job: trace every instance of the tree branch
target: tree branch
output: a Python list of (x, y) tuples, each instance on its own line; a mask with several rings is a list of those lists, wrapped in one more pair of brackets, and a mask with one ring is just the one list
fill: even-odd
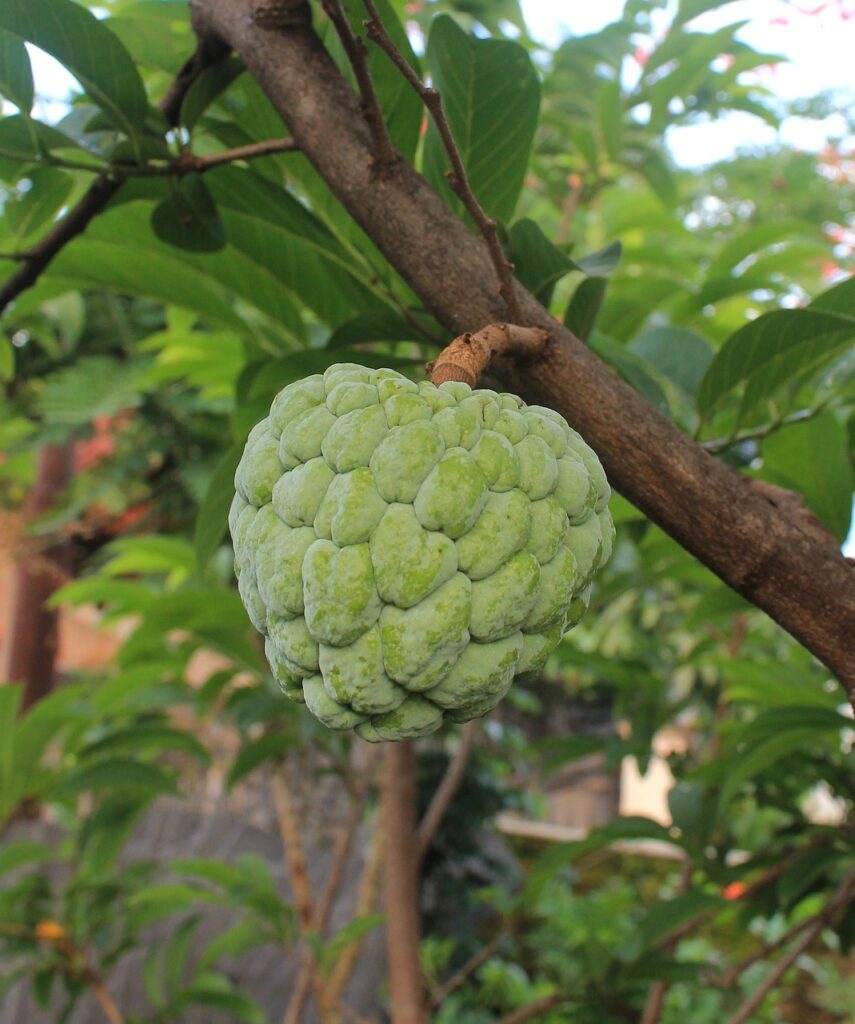
[(477, 969), (494, 955), (508, 936), (508, 931), (504, 929), (473, 955), (444, 983), (433, 993), (431, 1000), (431, 1009), (439, 1008), (446, 998), (464, 983)]
[(460, 740), (456, 750), (450, 759), (445, 773), (418, 827), (416, 857), (420, 865), (430, 847), (443, 818), (461, 784), (480, 724), (477, 719), (467, 723), (461, 731)]
[(487, 216), (471, 189), (461, 157), (444, 111), (441, 96), (436, 89), (425, 86), (420, 77), (406, 61), (386, 31), (373, 0), (362, 0), (370, 18), (365, 22), (369, 37), (383, 49), (421, 98), (433, 120), (451, 163), (452, 169), (448, 176), (451, 187), (461, 200), (484, 238), (499, 281), (499, 291), (505, 303), (510, 320), (517, 324), (523, 322), (514, 288), (513, 267), (506, 258), (500, 243), (495, 220)]
[(420, 934), (418, 904), (418, 877), (415, 840), (415, 749), (412, 739), (386, 744), (382, 789), (383, 831), (385, 839), (384, 905), (385, 910), (388, 969), (391, 998), (392, 1021), (396, 1024), (427, 1024), (425, 985), (420, 963)]
[(339, 0), (322, 0), (322, 7), (333, 24), (345, 50), (359, 86), (363, 112), (372, 135), (375, 155), (375, 169), (381, 177), (388, 172), (400, 158), (395, 149), (389, 134), (367, 64), (367, 49), (362, 38), (355, 35)]
[(550, 334), (542, 329), (503, 323), (491, 324), (474, 334), (467, 332), (454, 339), (427, 368), (432, 382), (437, 386), (446, 381), (461, 381), (475, 387), (480, 374), (486, 370), (494, 360), (502, 356), (522, 361), (543, 358)]
[[(753, 491), (746, 478), (706, 453), (607, 367), (518, 284), (517, 289), (522, 322), (547, 329), (551, 339), (541, 360), (527, 364), (523, 373), (512, 359), (493, 364), (506, 386), (527, 401), (552, 407), (576, 426), (598, 454), (615, 488), (741, 595), (765, 611), (828, 666), (855, 698), (855, 574), (834, 546), (815, 539)], [(495, 268), (481, 243), (403, 159), (379, 190), (372, 171), (373, 151), (357, 98), (309, 26), (286, 31), (267, 31), (250, 18), (250, 0), (191, 0), (197, 29), (224, 38), (235, 48), (289, 127), (300, 148), (337, 197), (434, 315), (455, 335), (504, 318), (503, 304), (495, 294)]]
[[(0, 287), (0, 315), (23, 292), (33, 286), (52, 261), (67, 244), (84, 232), (92, 219), (105, 209), (124, 183), (125, 178), (114, 178), (106, 174), (100, 174), (77, 204), (38, 242), (21, 256), (21, 266)], [(170, 126), (178, 125), (182, 103), (191, 85), (209, 67), (225, 59), (231, 50), (217, 35), (203, 34), (198, 36), (196, 51), (178, 73), (158, 105)]]
[(749, 995), (733, 1015), (728, 1019), (727, 1024), (746, 1024), (766, 997), (779, 982), (801, 954), (809, 948), (840, 907), (847, 904), (851, 893), (855, 885), (855, 874), (850, 874), (829, 902), (814, 918), (809, 919), (811, 925), (797, 944), (783, 957), (777, 962), (757, 988)]
[(550, 1010), (568, 1001), (567, 997), (556, 993), (537, 1000), (500, 1018), (497, 1024), (522, 1024), (546, 1013)]

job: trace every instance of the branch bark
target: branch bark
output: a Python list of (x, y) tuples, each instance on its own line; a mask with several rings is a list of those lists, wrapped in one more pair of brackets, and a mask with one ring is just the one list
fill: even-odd
[[(515, 288), (524, 324), (545, 328), (552, 336), (542, 359), (520, 370), (512, 359), (493, 364), (505, 384), (527, 401), (549, 406), (563, 414), (597, 451), (615, 488), (738, 592), (764, 610), (827, 665), (855, 697), (855, 575), (835, 547), (812, 538), (750, 487), (746, 479), (705, 452), (632, 390), (518, 284)], [(253, 17), (253, 0), (191, 0), (197, 31), (223, 38), (238, 52), (288, 126), (299, 147), (349, 212), (439, 320), (456, 335), (502, 319), (504, 303), (496, 293), (494, 268), (485, 247), (403, 160), (380, 184), (372, 173), (372, 140), (360, 104), (305, 19), (291, 28), (268, 29)]]
[(415, 775), (415, 748), (411, 740), (387, 744), (382, 787), (383, 832), (385, 840), (385, 858), (384, 893), (388, 966), (393, 1024), (428, 1024), (425, 983), (420, 966), (420, 929), (418, 915), (418, 898), (415, 817), (416, 780)]

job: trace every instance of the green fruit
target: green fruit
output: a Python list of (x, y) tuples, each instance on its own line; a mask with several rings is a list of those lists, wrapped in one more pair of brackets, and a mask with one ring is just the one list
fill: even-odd
[(488, 713), (506, 693), (515, 676), (536, 672), (587, 607), (591, 578), (611, 554), (614, 530), (607, 506), (610, 491), (597, 456), (554, 410), (524, 405), (519, 398), (457, 383), (416, 384), (394, 371), (341, 364), (284, 388), (274, 400), (269, 415), (252, 430), (235, 477), (236, 492), (229, 519), (240, 593), (254, 626), (264, 634), (268, 661), (284, 692), (332, 729), (352, 729), (369, 741), (399, 740), (432, 732), (446, 719), (457, 723)]

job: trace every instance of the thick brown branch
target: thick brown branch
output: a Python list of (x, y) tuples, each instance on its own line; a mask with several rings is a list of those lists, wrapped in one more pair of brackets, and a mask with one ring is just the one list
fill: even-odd
[(461, 381), (475, 387), (480, 374), (486, 370), (493, 360), (502, 357), (523, 361), (536, 359), (544, 356), (550, 333), (539, 328), (524, 327), (512, 324), (496, 323), (488, 326), (473, 334), (468, 332), (454, 339), (427, 368), (433, 383), (438, 385), (446, 381)]
[(387, 955), (393, 1024), (427, 1024), (425, 984), (420, 965), (420, 937), (415, 830), (415, 751), (412, 739), (390, 744), (386, 746), (382, 788), (383, 823), (385, 843), (384, 904), (386, 925)]
[[(92, 184), (77, 204), (37, 243), (23, 254), (21, 265), (0, 287), (0, 315), (23, 292), (33, 286), (52, 261), (67, 244), (84, 232), (93, 218), (103, 211), (124, 183), (125, 178), (114, 178), (102, 173)], [(230, 50), (216, 35), (199, 35), (196, 52), (183, 66), (158, 105), (171, 127), (178, 123), (182, 103), (191, 85), (208, 67), (225, 59)]]
[(403, 57), (384, 27), (373, 0), (363, 0), (370, 17), (366, 24), (369, 37), (381, 47), (396, 65), (421, 98), (433, 120), (450, 161), (452, 169), (448, 176), (451, 187), (458, 196), (484, 238), (499, 282), (499, 290), (507, 308), (509, 319), (516, 323), (522, 323), (517, 297), (514, 289), (513, 268), (505, 256), (499, 240), (496, 222), (486, 214), (472, 191), (461, 156), (443, 108), (441, 96), (436, 89), (425, 86), (421, 79)]
[(458, 746), (450, 759), (445, 773), (430, 802), (417, 831), (417, 845), (416, 854), (419, 864), (423, 860), (433, 841), (446, 812), (461, 784), (480, 724), (477, 719), (467, 723), (462, 729)]
[[(514, 365), (495, 365), (507, 386), (527, 401), (549, 406), (563, 414), (598, 452), (612, 483), (621, 493), (739, 593), (764, 610), (825, 663), (855, 696), (855, 574), (837, 550), (816, 540), (754, 492), (744, 477), (706, 453), (607, 367), (522, 288), (517, 286), (522, 322), (549, 330), (552, 340), (544, 358), (527, 365), (524, 374)], [(236, 49), (280, 113), (303, 152), (349, 212), (436, 317), (455, 335), (504, 318), (504, 310), (495, 290), (495, 268), (481, 243), (404, 160), (379, 190), (372, 172), (373, 152), (357, 98), (309, 27), (272, 35), (256, 28), (249, 17), (249, 0), (192, 0), (197, 27), (227, 40)]]

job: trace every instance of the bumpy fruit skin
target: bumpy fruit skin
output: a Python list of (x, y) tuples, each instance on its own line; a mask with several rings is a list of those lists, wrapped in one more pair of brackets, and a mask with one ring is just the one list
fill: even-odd
[(236, 493), (229, 516), (240, 594), (254, 626), (265, 635), (268, 661), (284, 692), (332, 729), (353, 729), (368, 741), (398, 740), (431, 733), (446, 719), (459, 723), (488, 713), (507, 692), (515, 676), (539, 670), (566, 630), (577, 623), (587, 608), (592, 577), (611, 554), (615, 530), (607, 506), (611, 491), (595, 453), (556, 411), (524, 404), (518, 397), (456, 383), (414, 383), (393, 370), (338, 363), (320, 374), (289, 384), (273, 401), (269, 415), (252, 429), (235, 477)]

